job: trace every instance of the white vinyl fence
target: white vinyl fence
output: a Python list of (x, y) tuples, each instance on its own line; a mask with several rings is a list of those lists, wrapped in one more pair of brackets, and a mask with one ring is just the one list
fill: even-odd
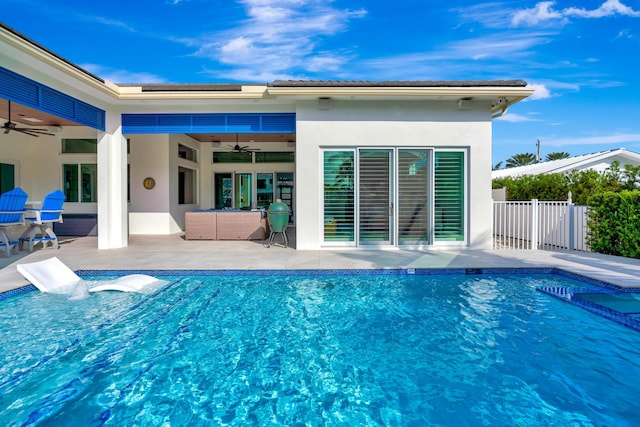
[(535, 199), (530, 201), (494, 201), (493, 225), (494, 243), (494, 249), (545, 249), (549, 250), (562, 249), (585, 251), (590, 251), (586, 240), (588, 231), (586, 206), (574, 206), (570, 201), (539, 201)]

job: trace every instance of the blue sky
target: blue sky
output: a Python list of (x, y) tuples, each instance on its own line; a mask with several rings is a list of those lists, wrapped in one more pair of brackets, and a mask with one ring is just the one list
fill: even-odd
[(517, 104), (502, 118), (494, 120), (493, 164), (519, 153), (536, 151), (536, 139), (541, 141), (541, 157), (550, 152), (565, 151), (575, 155), (616, 148), (640, 151), (640, 0), (499, 1), (489, 2), (405, 0), (386, 1), (296, 0), (110, 0), (102, 3), (82, 0), (3, 0), (2, 22), (67, 59), (104, 78), (117, 83), (187, 83), (250, 82), (267, 83), (277, 79), (368, 80), (469, 80), (524, 79), (537, 91), (528, 101)]

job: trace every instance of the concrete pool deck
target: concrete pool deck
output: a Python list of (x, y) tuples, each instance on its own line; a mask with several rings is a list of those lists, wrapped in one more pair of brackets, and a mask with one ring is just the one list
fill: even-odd
[(73, 270), (99, 269), (114, 270), (149, 269), (215, 269), (238, 270), (275, 269), (367, 269), (400, 268), (497, 268), (554, 267), (624, 287), (640, 287), (640, 260), (575, 251), (488, 250), (370, 250), (354, 249), (303, 251), (277, 246), (266, 248), (263, 241), (215, 241), (185, 240), (182, 233), (166, 236), (130, 236), (128, 247), (119, 249), (97, 250), (97, 237), (62, 238), (59, 250), (51, 249), (37, 250), (29, 254), (25, 250), (8, 258), (0, 257), (0, 293), (29, 284), (17, 271), (16, 264), (40, 261), (55, 256)]

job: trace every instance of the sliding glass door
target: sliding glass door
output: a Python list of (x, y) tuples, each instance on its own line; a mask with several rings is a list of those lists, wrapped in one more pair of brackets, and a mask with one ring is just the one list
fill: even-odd
[(424, 148), (392, 148), (388, 149), (366, 148), (354, 148), (350, 150), (327, 150), (323, 152), (324, 180), (323, 209), (324, 217), (323, 240), (330, 245), (370, 246), (374, 245), (421, 246), (452, 242), (464, 242), (466, 238), (466, 172), (466, 152), (462, 150), (443, 150)]

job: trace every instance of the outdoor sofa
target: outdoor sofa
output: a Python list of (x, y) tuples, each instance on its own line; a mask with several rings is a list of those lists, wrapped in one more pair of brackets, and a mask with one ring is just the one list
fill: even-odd
[(266, 211), (262, 210), (241, 210), (229, 209), (215, 210), (198, 210), (185, 213), (185, 240), (265, 240), (268, 235), (268, 227)]

